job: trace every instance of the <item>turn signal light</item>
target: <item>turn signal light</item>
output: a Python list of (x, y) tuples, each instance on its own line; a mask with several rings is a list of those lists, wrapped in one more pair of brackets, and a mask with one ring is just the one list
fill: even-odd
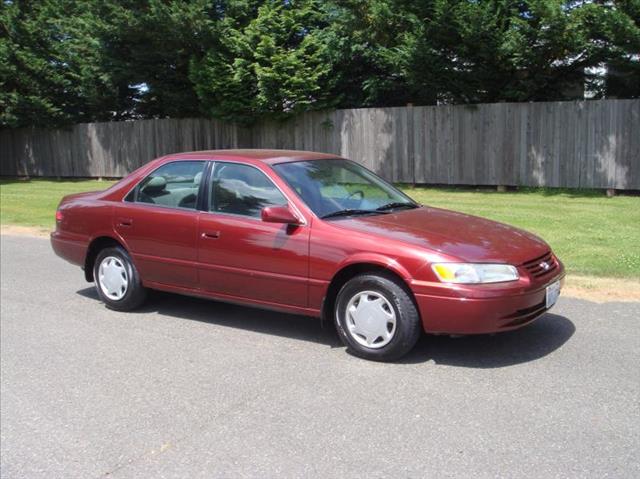
[(62, 211), (58, 210), (57, 209), (55, 216), (57, 222), (61, 222), (63, 218), (63, 214)]

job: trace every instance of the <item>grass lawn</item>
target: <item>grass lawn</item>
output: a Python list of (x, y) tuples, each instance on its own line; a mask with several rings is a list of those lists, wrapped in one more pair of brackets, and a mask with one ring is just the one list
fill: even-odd
[(491, 190), (477, 190), (403, 187), (404, 191), (422, 204), (450, 209), (488, 218), (523, 228), (540, 236), (548, 242), (564, 263), (570, 273), (582, 275), (611, 277), (640, 278), (640, 196), (617, 196), (609, 199), (600, 191), (590, 191), (549, 189), (521, 189), (516, 192), (499, 193)]
[[(433, 206), (446, 208), (485, 217), (524, 228), (541, 236), (548, 242), (565, 263), (570, 273), (581, 275), (628, 278), (640, 278), (640, 197), (622, 196), (608, 198), (601, 192), (568, 190), (528, 189), (512, 192), (500, 193), (489, 190), (455, 189), (412, 187), (403, 186), (404, 191), (421, 203)], [(62, 180), (58, 181), (33, 179), (29, 181), (15, 180), (0, 180), (0, 224), (6, 225), (32, 226), (49, 229), (53, 227), (55, 209), (62, 196), (76, 192), (103, 189), (114, 183), (109, 181), (83, 180)]]
[(7, 225), (32, 226), (42, 228), (53, 229), (55, 225), (55, 211), (62, 197), (69, 194), (92, 190), (104, 190), (116, 182), (112, 181), (82, 180), (59, 180), (37, 179), (28, 180), (0, 179), (0, 224)]

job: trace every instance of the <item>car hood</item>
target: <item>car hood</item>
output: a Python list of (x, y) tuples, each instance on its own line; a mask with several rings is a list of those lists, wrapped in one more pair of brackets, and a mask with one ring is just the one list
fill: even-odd
[(334, 225), (340, 228), (377, 235), (423, 247), (469, 262), (504, 262), (517, 265), (543, 255), (551, 249), (543, 240), (525, 231), (497, 222), (461, 213), (430, 207), (421, 207), (413, 210), (404, 210), (388, 214), (364, 216), (332, 221)]

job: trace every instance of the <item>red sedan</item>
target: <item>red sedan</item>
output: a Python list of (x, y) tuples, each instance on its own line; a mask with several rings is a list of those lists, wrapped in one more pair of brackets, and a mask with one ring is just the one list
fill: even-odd
[(557, 301), (564, 275), (563, 265), (543, 240), (527, 232), (489, 220), (417, 204), (412, 199), (357, 163), (329, 154), (276, 150), (232, 150), (196, 152), (170, 155), (152, 161), (107, 190), (63, 197), (56, 213), (56, 229), (50, 237), (56, 254), (84, 269), (86, 281), (94, 281), (100, 297), (108, 307), (122, 312), (142, 305), (148, 288), (216, 299), (334, 320), (342, 341), (355, 355), (374, 360), (395, 360), (410, 351), (423, 332), (442, 334), (491, 333), (519, 328), (535, 320)]

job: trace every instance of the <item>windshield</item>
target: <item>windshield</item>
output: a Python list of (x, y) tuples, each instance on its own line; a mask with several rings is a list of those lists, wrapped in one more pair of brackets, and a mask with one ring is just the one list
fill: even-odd
[(366, 214), (382, 214), (396, 208), (413, 208), (417, 206), (410, 198), (359, 164), (346, 160), (332, 159), (281, 163), (273, 166), (276, 171), (299, 195), (314, 213), (322, 218)]

